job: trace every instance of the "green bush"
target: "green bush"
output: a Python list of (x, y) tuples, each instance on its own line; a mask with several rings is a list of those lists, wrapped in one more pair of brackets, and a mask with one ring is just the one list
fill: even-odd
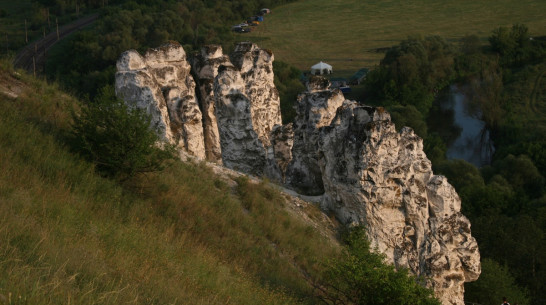
[(317, 287), (320, 292), (321, 299), (328, 304), (368, 304), (372, 305), (393, 304), (403, 305), (407, 304), (432, 305), (440, 305), (439, 301), (433, 297), (432, 291), (420, 285), (413, 276), (409, 275), (406, 269), (395, 270), (394, 266), (385, 263), (385, 256), (371, 251), (369, 243), (362, 228), (355, 228), (350, 233), (347, 239), (347, 247), (343, 252), (340, 258), (331, 261), (324, 274), (323, 280), (324, 284)]
[(74, 148), (84, 157), (95, 164), (97, 169), (106, 176), (113, 177), (123, 181), (139, 173), (157, 171), (162, 169), (163, 162), (174, 156), (173, 146), (167, 145), (162, 149), (158, 147), (159, 137), (150, 127), (150, 117), (140, 109), (132, 109), (127, 107), (124, 102), (116, 98), (112, 87), (104, 87), (93, 102), (84, 107), (79, 115), (74, 116), (72, 135)]

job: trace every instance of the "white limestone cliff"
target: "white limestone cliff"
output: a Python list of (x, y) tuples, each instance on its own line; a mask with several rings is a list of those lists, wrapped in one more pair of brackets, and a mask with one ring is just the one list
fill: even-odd
[(324, 189), (322, 184), (322, 174), (318, 165), (318, 150), (319, 128), (330, 125), (330, 124), (336, 113), (336, 109), (341, 106), (344, 100), (343, 94), (338, 90), (333, 91), (329, 89), (330, 83), (327, 79), (320, 77), (312, 77), (307, 84), (307, 91), (299, 95), (296, 107), (297, 115), (294, 124), (294, 142), (293, 146), (292, 159), (286, 170), (286, 183), (301, 193), (308, 195), (318, 195), (324, 193)]
[(214, 93), (216, 97), (216, 115), (220, 137), (223, 163), (226, 167), (248, 173), (262, 175), (266, 164), (266, 152), (263, 144), (253, 126), (251, 111), (251, 103), (245, 92), (245, 84), (239, 71), (231, 65), (222, 65), (214, 82)]
[(181, 45), (177, 43), (171, 42), (156, 49), (149, 49), (143, 57), (135, 50), (125, 51), (117, 62), (116, 85), (116, 95), (132, 107), (137, 107), (145, 110), (152, 116), (152, 126), (158, 133), (162, 139), (177, 146), (183, 151), (200, 159), (205, 159), (205, 149), (203, 136), (202, 117), (195, 95), (195, 83), (190, 73), (190, 67), (187, 61), (185, 52)]
[(198, 83), (197, 92), (184, 51), (179, 44), (170, 43), (158, 49), (152, 49), (142, 56), (135, 51), (127, 51), (117, 60), (116, 93), (130, 105), (144, 109), (152, 115), (152, 124), (164, 140), (197, 157), (220, 163), (229, 168), (282, 182), (305, 195), (323, 195), (322, 208), (333, 212), (340, 221), (349, 226), (357, 224), (365, 226), (372, 245), (385, 254), (390, 262), (399, 267), (406, 267), (415, 274), (424, 276), (444, 305), (463, 305), (464, 282), (476, 280), (480, 273), (479, 251), (475, 239), (471, 236), (470, 223), (460, 212), (461, 204), (457, 194), (445, 177), (433, 175), (430, 162), (424, 154), (422, 140), (409, 128), (402, 128), (398, 133), (384, 108), (364, 106), (345, 99), (340, 90), (331, 90), (329, 81), (321, 77), (312, 77), (296, 103), (297, 115), (294, 124), (281, 125), (279, 96), (273, 82), (273, 54), (250, 43), (239, 43), (229, 59), (219, 46), (207, 46), (192, 61), (193, 73)]
[(209, 45), (202, 48), (200, 53), (195, 56), (192, 61), (192, 67), (198, 86), (198, 94), (203, 117), (204, 140), (206, 156), (207, 160), (218, 163), (222, 163), (222, 155), (221, 151), (220, 138), (216, 116), (216, 107), (215, 102), (216, 98), (214, 94), (214, 80), (218, 74), (218, 68), (222, 65), (230, 65), (230, 61), (228, 56), (223, 54), (221, 46), (213, 45)]
[(273, 63), (274, 57), (271, 51), (259, 48), (257, 45), (249, 42), (242, 42), (237, 45), (231, 57), (233, 64), (240, 72), (245, 84), (245, 92), (251, 103), (251, 113), (253, 126), (264, 146), (270, 146), (270, 134), (274, 126), (282, 124), (280, 108), (280, 98), (274, 83)]
[(464, 282), (476, 280), (480, 273), (480, 257), (476, 240), (471, 236), (470, 223), (460, 212), (461, 204), (459, 197), (445, 177), (433, 175), (430, 162), (423, 151), (422, 139), (415, 135), (412, 129), (406, 127), (397, 132), (389, 114), (382, 108), (363, 106), (348, 100), (338, 110), (335, 118), (330, 126), (321, 129), (319, 144), (319, 162), (322, 170), (325, 193), (322, 207), (334, 212), (339, 220), (349, 225), (354, 224), (364, 225), (372, 245), (387, 256), (388, 260), (398, 267), (406, 267), (415, 274), (429, 279), (428, 285), (434, 289), (436, 296), (445, 304), (464, 305)]
[(274, 147), (271, 142), (271, 133), (276, 125), (281, 125), (280, 104), (280, 99), (273, 81), (274, 76), (272, 64), (274, 59), (273, 55), (270, 51), (262, 49), (251, 43), (244, 42), (237, 45), (231, 57), (233, 64), (229, 63), (220, 66), (213, 87), (216, 100), (216, 110), (223, 162), (229, 167), (257, 175), (265, 175), (279, 181), (282, 175), (279, 171), (279, 167), (275, 159)]

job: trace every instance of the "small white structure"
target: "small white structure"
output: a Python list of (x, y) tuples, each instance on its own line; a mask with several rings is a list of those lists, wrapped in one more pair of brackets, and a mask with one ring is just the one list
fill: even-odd
[(318, 63), (312, 66), (310, 71), (312, 75), (316, 75), (331, 74), (332, 72), (332, 66), (328, 64), (321, 61), (321, 62)]

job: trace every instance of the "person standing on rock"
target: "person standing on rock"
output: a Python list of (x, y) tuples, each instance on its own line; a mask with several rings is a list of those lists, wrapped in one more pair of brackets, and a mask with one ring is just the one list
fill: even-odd
[(503, 303), (500, 305), (510, 305), (510, 303), (508, 302), (506, 297), (503, 297)]

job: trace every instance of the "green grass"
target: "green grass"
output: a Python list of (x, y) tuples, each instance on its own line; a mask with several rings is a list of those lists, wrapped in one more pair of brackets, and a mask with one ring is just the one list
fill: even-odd
[(371, 1), (349, 0), (300, 0), (300, 1), (276, 8), (273, 13), (265, 16), (265, 22), (256, 28), (252, 33), (242, 35), (240, 40), (251, 40), (261, 47), (270, 49), (275, 53), (275, 58), (289, 63), (304, 71), (308, 70), (310, 66), (322, 60), (331, 64), (336, 75), (350, 76), (362, 67), (374, 67), (384, 55), (376, 49), (391, 47), (410, 36), (439, 35), (453, 42), (467, 34), (475, 34), (485, 41), (495, 27), (510, 26), (515, 23), (522, 23), (528, 26), (532, 35), (546, 35), (546, 1), (526, 0), (483, 0), (437, 1), (427, 0), (409, 1), (379, 0)]
[(294, 215), (281, 195), (265, 183), (252, 183), (243, 178), (236, 179), (237, 185), (232, 187), (216, 176), (204, 165), (174, 162), (164, 172), (140, 177), (122, 185), (96, 175), (92, 165), (83, 161), (66, 147), (64, 139), (70, 125), (71, 111), (77, 111), (78, 101), (51, 85), (11, 71), (7, 62), (0, 64), (0, 80), (4, 88), (19, 86), (22, 90), (17, 100), (0, 95), (0, 209), (0, 304), (281, 304), (314, 303), (312, 288), (305, 276), (319, 274), (323, 261), (335, 254), (337, 247), (316, 231), (311, 224)]

